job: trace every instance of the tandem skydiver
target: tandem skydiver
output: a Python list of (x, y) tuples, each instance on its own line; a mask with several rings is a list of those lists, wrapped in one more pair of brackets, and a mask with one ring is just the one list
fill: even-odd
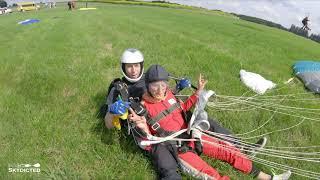
[[(120, 67), (123, 77), (113, 80), (108, 89), (105, 106), (101, 109), (101, 113), (104, 117), (105, 121), (105, 125), (107, 128), (111, 128), (115, 127), (119, 129), (123, 126), (127, 126), (129, 128), (126, 121), (119, 120), (122, 119), (126, 120), (128, 115), (128, 108), (130, 107), (134, 109), (138, 115), (141, 110), (140, 102), (142, 98), (142, 95), (146, 92), (147, 88), (145, 83), (144, 66), (144, 56), (140, 51), (136, 49), (131, 48), (125, 50), (122, 55), (120, 59)], [(227, 135), (231, 135), (230, 131), (222, 127), (217, 121), (209, 119), (210, 127), (209, 131)], [(171, 165), (166, 166), (165, 164), (158, 166), (158, 170), (160, 178), (165, 178), (169, 176), (167, 171), (172, 171)], [(191, 82), (187, 79), (183, 78), (177, 82), (177, 86), (175, 92), (177, 92), (183, 89), (191, 86)], [(262, 148), (265, 146), (267, 139), (264, 137), (259, 140), (254, 146), (255, 146), (254, 150)], [(158, 159), (151, 154), (154, 164), (157, 164)], [(159, 151), (164, 152), (163, 148), (167, 148), (159, 145)], [(138, 133), (132, 133), (135, 140), (137, 139)], [(187, 114), (187, 118), (190, 118), (190, 110)], [(237, 142), (230, 141), (234, 144), (238, 146)], [(164, 154), (171, 153), (167, 150)], [(176, 161), (173, 166), (177, 166)], [(156, 152), (152, 153), (156, 155)]]

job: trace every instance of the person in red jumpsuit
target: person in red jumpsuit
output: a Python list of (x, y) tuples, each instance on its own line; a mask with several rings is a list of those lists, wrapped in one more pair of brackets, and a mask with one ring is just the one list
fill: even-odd
[[(199, 94), (204, 88), (207, 82), (200, 74), (198, 81), (198, 89), (184, 102), (178, 101), (168, 87), (168, 73), (161, 65), (152, 65), (146, 73), (145, 78), (147, 90), (143, 95), (141, 105), (142, 103), (148, 112), (146, 116), (139, 116), (130, 108), (131, 113), (128, 118), (130, 122), (134, 122), (136, 126), (147, 135), (164, 137), (188, 127), (187, 123), (182, 114), (194, 106), (197, 101)], [(192, 141), (184, 143), (181, 147), (181, 144), (168, 142), (146, 146), (143, 148), (150, 153), (156, 167), (159, 172), (164, 174), (162, 179), (180, 179), (181, 177), (176, 170), (178, 169), (174, 165), (178, 163), (180, 168), (184, 171), (197, 178), (204, 179), (229, 179), (229, 177), (220, 175), (215, 169), (204, 161), (199, 155), (196, 150), (196, 143)], [(238, 170), (246, 174), (251, 174), (261, 180), (269, 180), (273, 179), (280, 180), (287, 180), (290, 176), (292, 172), (288, 171), (282, 174), (273, 176), (263, 172), (254, 166), (252, 161), (238, 149), (234, 145), (216, 138), (202, 134), (200, 139), (204, 140), (201, 144), (202, 154), (212, 158), (221, 160), (228, 163)], [(163, 168), (167, 171), (162, 172)], [(172, 165), (171, 169), (167, 167)]]

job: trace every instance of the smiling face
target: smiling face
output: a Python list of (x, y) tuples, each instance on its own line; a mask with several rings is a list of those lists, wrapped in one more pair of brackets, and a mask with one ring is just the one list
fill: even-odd
[(168, 85), (166, 81), (157, 81), (150, 83), (148, 86), (149, 93), (153, 96), (151, 97), (153, 97), (157, 99), (161, 99), (160, 100), (164, 98), (166, 94), (166, 92)]
[(124, 65), (125, 69), (125, 72), (128, 77), (132, 79), (136, 79), (139, 78), (141, 71), (141, 67), (140, 63), (128, 63)]

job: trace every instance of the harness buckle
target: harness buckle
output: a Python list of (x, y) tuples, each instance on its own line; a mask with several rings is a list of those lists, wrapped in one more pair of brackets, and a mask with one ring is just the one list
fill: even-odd
[(152, 125), (151, 127), (155, 132), (159, 127), (160, 129), (160, 124), (158, 123), (156, 123)]

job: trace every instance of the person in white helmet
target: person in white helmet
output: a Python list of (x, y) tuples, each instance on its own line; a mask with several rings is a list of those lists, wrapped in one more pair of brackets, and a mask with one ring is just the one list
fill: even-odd
[[(134, 99), (139, 102), (146, 88), (144, 80), (144, 72), (143, 74), (144, 69), (143, 65), (144, 61), (144, 57), (142, 53), (138, 50), (133, 48), (129, 48), (124, 51), (121, 57), (120, 62), (121, 66), (120, 66), (122, 74), (123, 74), (123, 78), (120, 79), (118, 78), (114, 80), (109, 87), (106, 103), (108, 111), (105, 116), (105, 124), (107, 128), (111, 128), (115, 125), (111, 123), (115, 117), (120, 114), (124, 114), (128, 106), (129, 105), (123, 102), (128, 100), (129, 97)], [(120, 94), (121, 100), (118, 99)], [(126, 91), (123, 94), (122, 91)]]
[(142, 53), (138, 50), (137, 49), (129, 48), (130, 49), (126, 49), (122, 55), (121, 60), (121, 71), (126, 80), (127, 80), (132, 83), (139, 81), (142, 78), (144, 69), (143, 65), (144, 61), (144, 57)]

